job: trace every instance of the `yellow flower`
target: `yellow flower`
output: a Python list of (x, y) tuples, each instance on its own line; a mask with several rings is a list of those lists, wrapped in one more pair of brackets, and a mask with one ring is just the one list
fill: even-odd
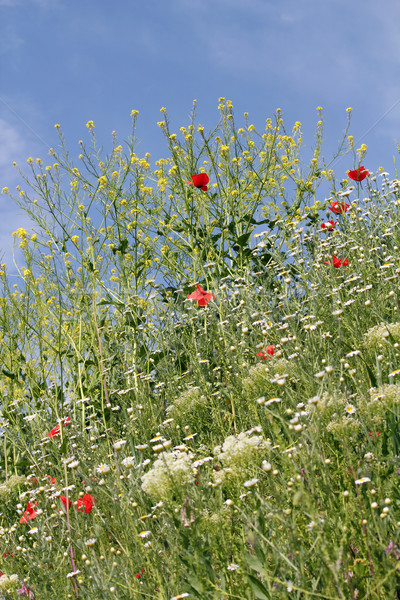
[(12, 234), (13, 236), (17, 235), (16, 236), (21, 239), (25, 239), (27, 235), (27, 231), (23, 228), (19, 228), (14, 232)]
[(1, 192), (2, 193), (8, 193), (9, 190), (8, 187), (4, 187)]

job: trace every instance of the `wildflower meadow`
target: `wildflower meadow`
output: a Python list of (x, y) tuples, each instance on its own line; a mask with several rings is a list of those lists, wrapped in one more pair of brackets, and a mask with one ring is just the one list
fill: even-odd
[(123, 143), (113, 131), (108, 152), (101, 149), (91, 120), (74, 152), (58, 124), (59, 144), (45, 159), (28, 158), (27, 165), (15, 165), (21, 176), (16, 190), (3, 189), (2, 203), (14, 203), (35, 223), (30, 232), (20, 226), (13, 234), (18, 275), (0, 269), (0, 598), (162, 600), (399, 599), (400, 595), (400, 284), (400, 181), (383, 170), (368, 167), (367, 146), (357, 148), (350, 132), (351, 108), (335, 155), (327, 161), (322, 154), (323, 116), (319, 106), (313, 151), (303, 149), (301, 123), (285, 126), (279, 108), (259, 132), (246, 115), (237, 126), (231, 101), (219, 99), (219, 124), (210, 130), (197, 122), (195, 104), (188, 124), (173, 132), (164, 107), (158, 124), (166, 140), (166, 157), (153, 163), (149, 154), (138, 155), (135, 133), (138, 113), (132, 110), (132, 137)]

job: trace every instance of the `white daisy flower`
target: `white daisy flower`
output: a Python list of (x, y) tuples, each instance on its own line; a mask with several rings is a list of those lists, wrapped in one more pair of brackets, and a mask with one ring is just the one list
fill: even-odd
[(252, 479), (245, 482), (243, 483), (244, 487), (248, 488), (252, 487), (258, 483), (259, 479), (255, 478)]
[(35, 527), (31, 529), (27, 532), (31, 535), (31, 534), (35, 534), (38, 533), (39, 530), (38, 527)]
[(126, 443), (126, 440), (119, 440), (113, 444), (114, 449), (117, 450), (121, 449)]
[(362, 484), (368, 482), (370, 482), (371, 481), (369, 477), (363, 477), (355, 481), (356, 486), (357, 485)]
[(93, 546), (96, 542), (96, 538), (90, 538), (83, 543), (87, 546)]
[(77, 467), (79, 465), (79, 461), (77, 460), (73, 460), (75, 461), (70, 462), (67, 466), (72, 469)]
[(100, 474), (104, 474), (109, 472), (110, 470), (110, 469), (109, 465), (105, 464), (100, 464), (97, 469), (97, 473)]
[(148, 537), (151, 533), (150, 531), (143, 531), (138, 534), (140, 536), (138, 537), (144, 538)]
[(71, 578), (77, 575), (82, 571), (79, 570), (78, 570), (68, 573), (66, 577), (69, 578)]

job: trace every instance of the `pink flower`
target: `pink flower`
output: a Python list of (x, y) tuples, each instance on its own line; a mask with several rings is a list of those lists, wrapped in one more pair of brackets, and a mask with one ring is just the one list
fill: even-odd
[(215, 299), (215, 297), (213, 293), (209, 293), (204, 290), (197, 284), (197, 289), (192, 294), (188, 295), (187, 294), (187, 298), (193, 300), (197, 300), (199, 306), (206, 306), (211, 299)]
[(204, 191), (208, 190), (207, 184), (209, 183), (209, 178), (207, 174), (205, 173), (199, 173), (201, 174), (196, 174), (191, 176), (192, 181), (188, 183), (193, 186)]
[(359, 182), (363, 180), (368, 176), (369, 176), (369, 172), (363, 167), (365, 166), (360, 166), (359, 168), (355, 170), (351, 170), (348, 172), (348, 176), (353, 180)]

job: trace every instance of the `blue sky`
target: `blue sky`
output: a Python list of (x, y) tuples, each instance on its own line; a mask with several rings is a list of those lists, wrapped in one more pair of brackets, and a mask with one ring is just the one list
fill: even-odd
[[(87, 135), (85, 124), (90, 119), (95, 122), (97, 134), (106, 151), (111, 145), (111, 131), (115, 129), (122, 140), (129, 135), (131, 109), (140, 110), (137, 134), (140, 138), (139, 155), (149, 151), (154, 160), (167, 155), (164, 139), (156, 124), (160, 119), (160, 107), (166, 106), (174, 130), (187, 123), (193, 100), (197, 99), (199, 121), (209, 129), (218, 122), (218, 97), (232, 99), (238, 126), (245, 110), (257, 129), (263, 129), (266, 117), (272, 117), (276, 108), (281, 107), (285, 124), (290, 128), (297, 119), (303, 123), (305, 153), (312, 148), (317, 117), (316, 106), (323, 106), (325, 125), (325, 156), (330, 158), (346, 125), (346, 107), (353, 107), (351, 135), (369, 146), (364, 164), (371, 172), (382, 166), (394, 176), (393, 156), (397, 154), (395, 141), (400, 141), (400, 37), (400, 3), (396, 0), (386, 2), (335, 0), (153, 0), (147, 2), (133, 0), (0, 0), (0, 187), (14, 188), (19, 181), (11, 164), (13, 160), (24, 166), (29, 156), (41, 157), (46, 164), (47, 145), (56, 147), (58, 142), (54, 124), (60, 122), (71, 154), (78, 153), (78, 141)], [(0, 252), (11, 269), (11, 234), (17, 227), (30, 225), (28, 218), (4, 196), (0, 196), (2, 215), (0, 223)], [(354, 167), (350, 156), (335, 164), (336, 174)]]

